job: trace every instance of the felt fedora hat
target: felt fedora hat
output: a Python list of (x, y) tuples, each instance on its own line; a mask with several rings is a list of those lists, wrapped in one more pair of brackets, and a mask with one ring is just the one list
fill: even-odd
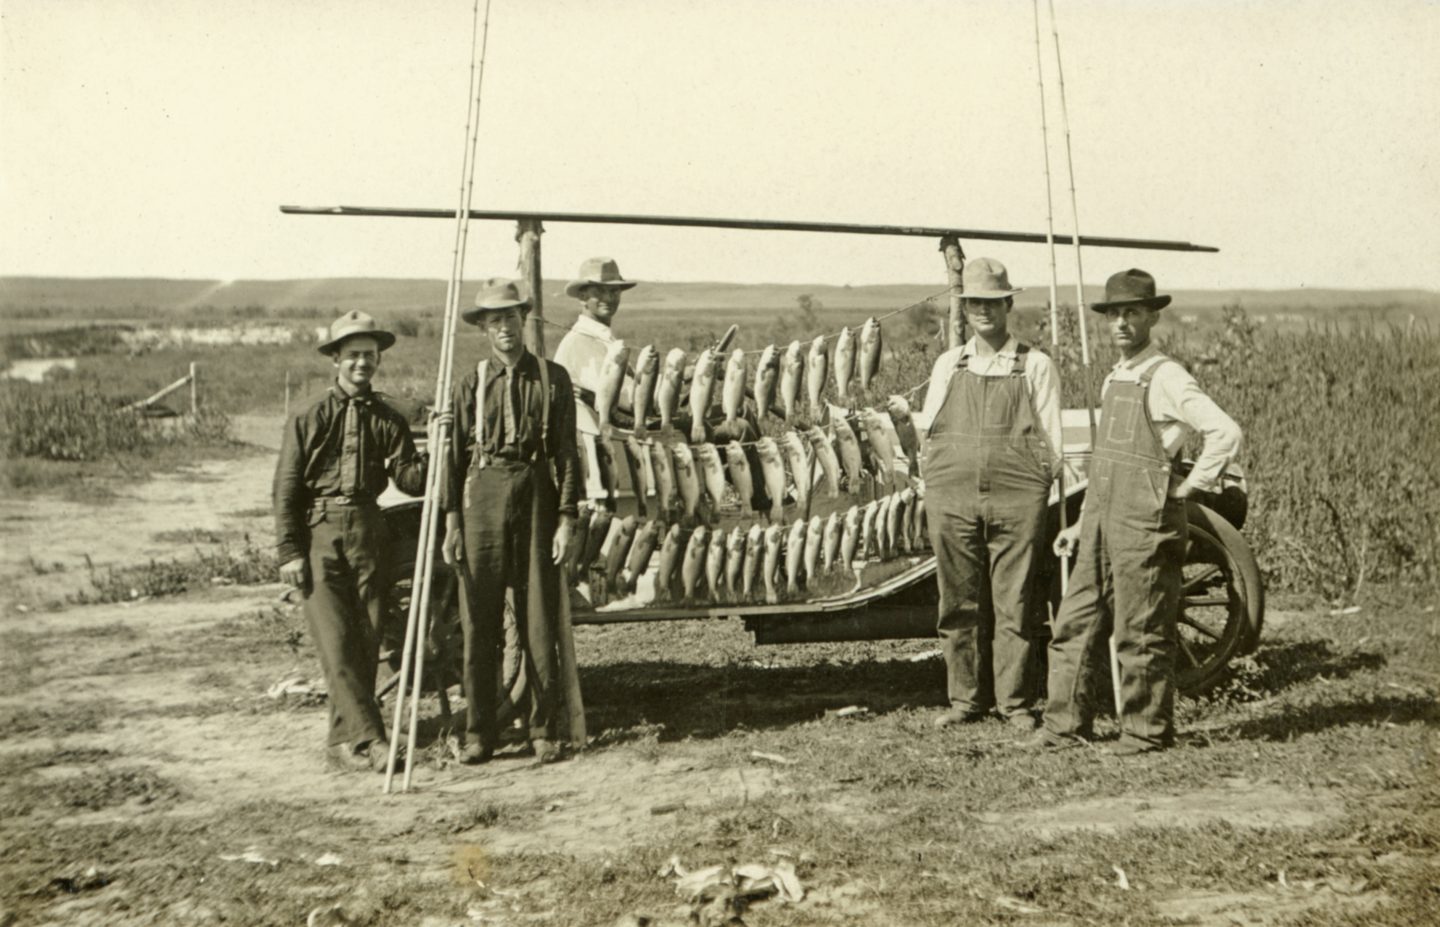
[(582, 263), (576, 279), (567, 284), (565, 291), (567, 296), (576, 298), (581, 287), (589, 285), (596, 285), (623, 290), (631, 288), (637, 285), (636, 281), (625, 280), (622, 276), (615, 260), (607, 257), (594, 257)]
[(1098, 312), (1105, 312), (1111, 308), (1119, 308), (1127, 306), (1144, 306), (1157, 310), (1162, 309), (1171, 302), (1171, 295), (1157, 295), (1155, 278), (1148, 273), (1139, 269), (1132, 268), (1112, 274), (1106, 281), (1105, 300), (1091, 305), (1091, 309)]
[(462, 311), (462, 319), (469, 324), (478, 324), (485, 312), (504, 310), (514, 307), (529, 308), (530, 300), (518, 282), (507, 278), (490, 278), (483, 283), (477, 295), (474, 307)]
[(1001, 262), (988, 258), (977, 258), (965, 264), (962, 275), (961, 297), (969, 299), (1004, 299), (1022, 291), (1023, 288), (1012, 288), (1008, 279), (1008, 271)]
[(366, 313), (353, 310), (337, 318), (329, 327), (326, 337), (318, 346), (318, 352), (328, 355), (335, 353), (344, 340), (351, 337), (364, 335), (375, 338), (381, 352), (392, 346), (396, 340), (395, 335), (380, 328), (373, 317)]

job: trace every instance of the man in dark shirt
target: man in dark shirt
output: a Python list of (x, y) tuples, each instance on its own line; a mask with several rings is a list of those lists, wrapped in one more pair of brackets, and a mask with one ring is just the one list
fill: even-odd
[(497, 745), (496, 710), (498, 656), (503, 636), (505, 590), (511, 588), (518, 634), (526, 649), (525, 667), (530, 690), (529, 739), (542, 764), (559, 760), (555, 715), (559, 677), (555, 635), (560, 593), (558, 569), (573, 530), (580, 480), (572, 381), (564, 367), (536, 356), (525, 349), (521, 335), (529, 300), (514, 282), (495, 279), (480, 291), (474, 308), (463, 313), (466, 322), (479, 326), (488, 337), (492, 354), (455, 387), (455, 438), (442, 493), (447, 528), (442, 549), (447, 564), (462, 564), (466, 589), (460, 600), (464, 643), (463, 683), (467, 702), (467, 735), (462, 760), (469, 763), (487, 762)]
[(395, 343), (394, 335), (379, 328), (371, 316), (354, 310), (335, 320), (319, 350), (332, 358), (337, 380), (320, 397), (296, 411), (286, 424), (273, 487), (280, 579), (303, 590), (304, 610), (327, 682), (329, 710), (328, 743), (332, 759), (345, 767), (383, 770), (388, 751), (384, 725), (374, 694), (380, 630), (385, 607), (386, 581), (381, 559), (384, 527), (376, 500), (392, 478), (401, 490), (415, 496), (424, 491), (425, 463), (416, 450), (406, 419), (371, 388), (383, 351)]

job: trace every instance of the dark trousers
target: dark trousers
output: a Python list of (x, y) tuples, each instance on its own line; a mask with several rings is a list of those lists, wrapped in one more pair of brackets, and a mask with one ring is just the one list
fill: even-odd
[(463, 686), (467, 702), (467, 734), (488, 747), (496, 744), (497, 697), (501, 683), (498, 670), (504, 636), (505, 589), (511, 589), (519, 639), (524, 647), (530, 705), (528, 718), (531, 739), (556, 737), (554, 705), (559, 674), (554, 642), (559, 600), (559, 572), (550, 554), (558, 516), (556, 490), (540, 466), (496, 461), (481, 469), (472, 469), (466, 479), (462, 519), (466, 566), (461, 601), (461, 620), (464, 637)]
[(1031, 501), (1012, 497), (1007, 505), (997, 506), (992, 496), (931, 491), (926, 498), (928, 529), (936, 560), (940, 601), (937, 628), (947, 669), (947, 693), (950, 706), (964, 712), (981, 713), (997, 707), (1006, 717), (1031, 712), (1037, 707), (1043, 634), (1043, 589), (1038, 581), (1047, 513), (1043, 495)]
[(309, 515), (309, 588), (304, 598), (304, 612), (327, 683), (329, 714), (328, 744), (359, 743), (385, 739), (384, 723), (374, 696), (380, 629), (385, 607), (382, 574), (378, 561), (383, 542), (384, 524), (377, 507), (371, 505), (318, 508)]

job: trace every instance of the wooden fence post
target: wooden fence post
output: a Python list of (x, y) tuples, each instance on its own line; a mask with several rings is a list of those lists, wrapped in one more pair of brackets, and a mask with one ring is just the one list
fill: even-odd
[(950, 288), (949, 299), (949, 311), (946, 332), (946, 349), (953, 348), (964, 344), (964, 317), (961, 307), (962, 279), (965, 257), (958, 238), (952, 235), (941, 237), (940, 247), (945, 259), (948, 284)]
[(198, 387), (198, 366), (196, 362), (192, 361), (189, 366), (190, 392), (192, 417), (198, 415), (199, 400)]

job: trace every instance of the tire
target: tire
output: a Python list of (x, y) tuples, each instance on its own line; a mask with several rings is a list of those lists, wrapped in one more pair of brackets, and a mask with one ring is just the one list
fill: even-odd
[(1176, 684), (1182, 694), (1195, 694), (1223, 679), (1230, 659), (1252, 651), (1257, 646), (1263, 621), (1264, 592), (1257, 563), (1239, 531), (1214, 511), (1196, 502), (1188, 506), (1189, 532), (1177, 625)]

